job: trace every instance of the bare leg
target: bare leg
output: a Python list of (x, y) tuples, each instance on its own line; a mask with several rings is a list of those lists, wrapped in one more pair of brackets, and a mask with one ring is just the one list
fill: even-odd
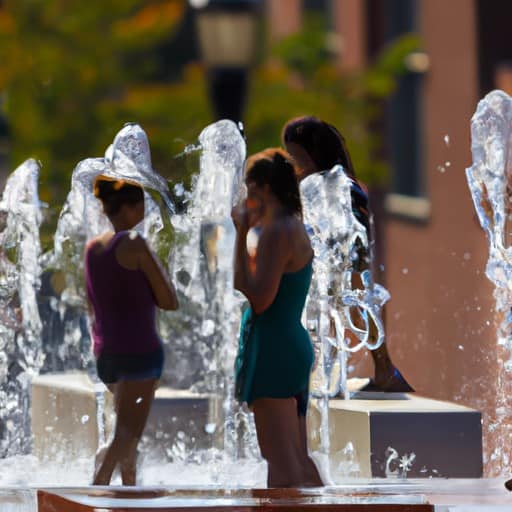
[[(379, 348), (370, 351), (374, 362), (375, 372), (375, 376), (373, 381), (369, 386), (380, 391), (399, 392), (409, 392), (414, 391), (393, 364), (387, 348), (386, 341)], [(359, 273), (354, 272), (352, 275), (352, 287), (362, 289), (363, 287), (361, 277)], [(362, 320), (359, 314), (352, 307), (351, 312), (352, 320), (354, 324), (360, 327), (362, 326)], [(369, 329), (370, 331), (369, 336), (372, 341), (377, 340), (377, 329), (374, 323), (370, 321)], [(385, 315), (383, 310), (383, 322), (385, 325)]]
[(280, 399), (262, 398), (254, 401), (253, 406), (258, 440), (261, 452), (268, 464), (268, 476), (267, 483), (269, 487), (297, 487), (317, 485), (322, 485), (321, 481), (312, 481), (310, 475), (312, 462), (308, 455), (308, 462), (304, 457), (304, 446), (302, 442), (296, 407), (296, 402), (295, 398)]
[[(99, 447), (95, 455), (94, 474), (98, 473), (98, 470), (104, 459), (108, 449), (108, 445), (104, 445)], [(111, 394), (115, 396), (116, 392), (117, 384), (115, 383), (110, 383), (105, 385)]]
[(153, 401), (156, 380), (151, 378), (146, 380), (122, 381), (117, 384), (115, 391), (116, 425), (113, 440), (106, 450), (104, 458), (95, 474), (93, 485), (109, 485), (114, 470), (117, 465), (121, 465), (123, 485), (135, 485), (135, 474), (136, 449), (147, 421), (151, 405)]
[(300, 485), (302, 478), (300, 455), (300, 443), (296, 410), (296, 402), (295, 398), (281, 399), (261, 398), (254, 401), (253, 405), (258, 441), (262, 455), (268, 463), (268, 477), (267, 481), (268, 487), (295, 487)]
[[(372, 358), (374, 362), (375, 370), (375, 376), (374, 381), (375, 385), (383, 391), (392, 392), (412, 392), (414, 390), (403, 377), (397, 368), (393, 364), (389, 355), (386, 342), (385, 342), (377, 349), (371, 351)], [(375, 328), (372, 322), (370, 329), (370, 335), (374, 340), (376, 337)]]
[(317, 468), (309, 453), (307, 431), (306, 416), (298, 416), (299, 428), (299, 433), (301, 449), (301, 453), (306, 480), (303, 484), (304, 487), (318, 487), (324, 485)]

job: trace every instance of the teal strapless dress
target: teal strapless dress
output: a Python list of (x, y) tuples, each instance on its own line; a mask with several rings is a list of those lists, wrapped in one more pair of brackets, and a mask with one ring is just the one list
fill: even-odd
[(238, 354), (235, 363), (236, 386), (235, 395), (238, 400), (250, 404), (257, 398), (289, 398), (308, 390), (311, 370), (314, 359), (313, 347), (309, 336), (301, 321), (301, 317), (312, 276), (312, 261), (298, 271), (283, 274), (276, 297), (270, 307), (260, 314), (255, 314), (250, 307), (244, 311), (241, 323)]

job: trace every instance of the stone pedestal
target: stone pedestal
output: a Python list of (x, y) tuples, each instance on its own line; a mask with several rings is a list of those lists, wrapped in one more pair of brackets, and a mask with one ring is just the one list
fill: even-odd
[(211, 447), (215, 440), (220, 428), (216, 417), (218, 401), (209, 395), (194, 393), (188, 390), (177, 390), (166, 387), (162, 387), (157, 390), (143, 438), (143, 444), (140, 449), (144, 456), (160, 459), (173, 459), (178, 458), (191, 451)]
[[(96, 393), (93, 383), (85, 373), (78, 372), (62, 374), (48, 374), (35, 377), (32, 382), (31, 391), (31, 420), (33, 439), (33, 453), (41, 459), (48, 458), (54, 459), (61, 453), (65, 453), (67, 457), (94, 456), (98, 446), (99, 438), (97, 416), (98, 412)], [(111, 410), (112, 406), (110, 394), (105, 392), (106, 409)]]
[[(55, 459), (61, 453), (65, 454), (66, 458), (82, 456), (91, 457), (96, 453), (100, 440), (98, 424), (98, 397), (104, 400), (104, 415), (103, 422), (107, 439), (114, 425), (113, 396), (102, 384), (96, 389), (87, 374), (77, 372), (42, 375), (34, 378), (32, 385), (32, 402), (31, 409), (33, 444), (33, 453), (41, 459), (48, 457)], [(144, 434), (141, 451), (144, 455), (164, 460), (182, 456), (186, 452), (211, 446), (219, 429), (217, 414), (218, 401), (207, 395), (202, 395), (185, 390), (176, 390), (164, 387), (157, 389)]]
[[(330, 450), (329, 454), (331, 473), (334, 479), (341, 477), (428, 477), (477, 478), (482, 476), (482, 432), (480, 412), (457, 404), (429, 399), (410, 394), (390, 394), (380, 393), (381, 400), (331, 400), (329, 408)], [(318, 451), (320, 439), (320, 415), (317, 402), (313, 400), (308, 419), (310, 434), (310, 450)]]

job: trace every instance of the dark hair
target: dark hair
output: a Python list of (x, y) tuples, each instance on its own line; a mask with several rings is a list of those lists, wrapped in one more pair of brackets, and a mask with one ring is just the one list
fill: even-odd
[(313, 116), (306, 116), (292, 119), (285, 124), (282, 133), (282, 141), (284, 145), (291, 142), (299, 145), (307, 152), (317, 167), (319, 171), (328, 170), (338, 164), (342, 165), (347, 174), (355, 178), (355, 171), (344, 138), (338, 130), (332, 125)]
[(279, 148), (270, 148), (255, 154), (248, 158), (246, 164), (246, 175), (245, 180), (247, 184), (252, 182), (260, 186), (268, 185), (272, 192), (289, 212), (295, 215), (302, 216), (302, 207), (298, 183), (296, 176), (294, 167), (290, 160), (289, 155), (283, 150)]
[(93, 187), (93, 193), (102, 203), (107, 216), (112, 216), (117, 214), (124, 204), (134, 205), (144, 200), (144, 195), (142, 187), (133, 183), (122, 180), (118, 180), (101, 175), (94, 180)]

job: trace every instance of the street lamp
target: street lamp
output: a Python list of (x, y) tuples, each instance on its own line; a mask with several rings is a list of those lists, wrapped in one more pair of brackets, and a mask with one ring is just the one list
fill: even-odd
[(257, 19), (258, 0), (190, 0), (191, 5), (197, 9), (196, 16), (196, 26), (202, 58), (207, 68), (209, 93), (212, 101), (216, 119), (230, 119), (237, 122), (241, 119), (246, 99), (248, 87), (248, 70), (253, 61), (256, 47)]

